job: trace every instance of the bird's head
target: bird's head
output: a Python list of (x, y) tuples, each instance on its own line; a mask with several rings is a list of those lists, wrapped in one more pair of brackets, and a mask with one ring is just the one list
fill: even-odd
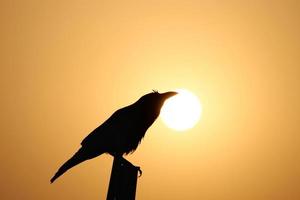
[(165, 101), (169, 98), (179, 93), (173, 91), (162, 93), (157, 92), (159, 91), (153, 90), (153, 92), (147, 94), (141, 97), (138, 101), (139, 102), (145, 106), (146, 106), (146, 108), (151, 110), (159, 114), (162, 107)]

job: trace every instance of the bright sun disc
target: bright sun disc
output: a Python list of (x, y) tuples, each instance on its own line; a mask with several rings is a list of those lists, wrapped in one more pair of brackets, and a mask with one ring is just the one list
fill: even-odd
[(199, 100), (195, 95), (188, 91), (183, 89), (177, 89), (179, 90), (174, 90), (179, 93), (178, 94), (168, 99), (167, 99), (162, 108), (161, 112), (161, 116), (164, 123), (169, 127), (178, 131), (181, 131), (189, 129), (193, 127), (198, 121), (200, 117), (202, 109)]

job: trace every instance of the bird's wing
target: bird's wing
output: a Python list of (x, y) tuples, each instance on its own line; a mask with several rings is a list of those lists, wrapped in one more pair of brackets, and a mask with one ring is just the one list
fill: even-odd
[(97, 146), (100, 145), (109, 145), (106, 143), (108, 143), (114, 138), (116, 133), (124, 126), (124, 119), (126, 119), (128, 112), (131, 109), (127, 109), (127, 107), (120, 109), (113, 113), (111, 117), (110, 117), (102, 124), (90, 133), (81, 143), (82, 146), (87, 145), (96, 144)]

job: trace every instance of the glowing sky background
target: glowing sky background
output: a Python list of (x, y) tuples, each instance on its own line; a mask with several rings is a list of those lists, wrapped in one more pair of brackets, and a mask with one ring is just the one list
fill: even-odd
[(300, 1), (281, 0), (227, 1), (192, 0), (106, 1), (70, 1), (60, 0), (29, 1), (2, 0), (0, 4), (0, 64), (1, 110), (0, 171), (1, 175), (0, 196), (1, 200), (105, 199), (111, 170), (112, 158), (106, 155), (77, 166), (67, 173), (54, 184), (50, 185), (49, 180), (59, 166), (79, 148), (81, 140), (91, 131), (109, 117), (112, 112), (135, 101), (142, 95), (156, 89), (163, 92), (175, 88), (186, 88), (198, 96), (202, 103), (203, 113), (200, 121), (195, 127), (182, 134), (167, 128), (159, 118), (149, 130), (138, 150), (127, 158), (143, 169), (144, 174), (138, 181), (137, 200), (180, 200), (184, 199), (195, 200), (300, 200), (300, 116), (299, 95), (300, 75)]

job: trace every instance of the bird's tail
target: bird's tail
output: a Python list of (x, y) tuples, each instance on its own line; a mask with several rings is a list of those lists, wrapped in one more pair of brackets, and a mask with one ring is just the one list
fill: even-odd
[(85, 152), (84, 152), (83, 148), (81, 148), (66, 162), (62, 165), (56, 173), (51, 179), (50, 182), (53, 183), (54, 181), (68, 170), (78, 164), (88, 159)]

